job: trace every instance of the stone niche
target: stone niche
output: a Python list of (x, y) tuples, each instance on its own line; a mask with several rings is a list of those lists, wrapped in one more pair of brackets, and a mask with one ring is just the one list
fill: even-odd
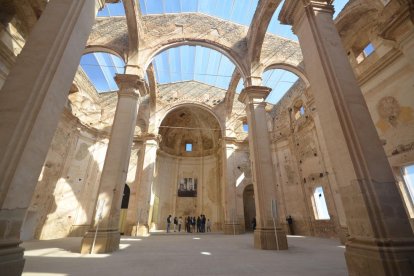
[(154, 192), (156, 200), (152, 219), (159, 229), (166, 229), (166, 217), (170, 214), (177, 217), (198, 216), (203, 213), (210, 219), (215, 230), (220, 230), (223, 217), (221, 203), (222, 185), (221, 181), (222, 169), (219, 162), (222, 157), (222, 149), (220, 145), (221, 129), (216, 117), (209, 110), (193, 105), (186, 105), (173, 110), (162, 121), (160, 129), (161, 140), (157, 158), (157, 178), (155, 182)]

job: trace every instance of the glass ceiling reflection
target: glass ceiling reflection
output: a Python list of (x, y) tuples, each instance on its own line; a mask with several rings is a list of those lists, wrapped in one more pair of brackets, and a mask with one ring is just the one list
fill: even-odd
[[(157, 81), (160, 84), (190, 80), (195, 80), (225, 89), (227, 89), (235, 67), (233, 63), (225, 56), (214, 50), (199, 46), (183, 46), (175, 48), (171, 48), (161, 53), (155, 57), (153, 63)], [(135, 0), (139, 2), (142, 14), (178, 13), (185, 12), (198, 12), (214, 16), (249, 27), (259, 0)], [(99, 92), (103, 92), (117, 90), (117, 86), (113, 80), (115, 73), (123, 73), (123, 62), (117, 57), (102, 53), (97, 53), (85, 56), (81, 59), (81, 65)], [(266, 101), (276, 103), (298, 78), (295, 74), (282, 70), (269, 70), (263, 74), (263, 84), (274, 89)], [(291, 32), (291, 27), (279, 24), (277, 17), (282, 6), (283, 2), (278, 8), (270, 23), (268, 32), (297, 41), (297, 37)], [(98, 16), (104, 17), (113, 16), (125, 16), (124, 5), (120, 2), (115, 4), (107, 4), (105, 8), (98, 12)], [(348, 0), (335, 0), (336, 11), (335, 16), (341, 10)], [(239, 93), (243, 87), (242, 79), (235, 91)]]

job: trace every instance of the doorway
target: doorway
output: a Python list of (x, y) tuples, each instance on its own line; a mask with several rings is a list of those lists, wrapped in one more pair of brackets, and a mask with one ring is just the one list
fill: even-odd
[(245, 221), (245, 231), (247, 232), (251, 232), (253, 231), (252, 222), (253, 218), (255, 218), (256, 214), (255, 208), (255, 204), (254, 191), (253, 184), (250, 184), (245, 187), (243, 194), (244, 215)]

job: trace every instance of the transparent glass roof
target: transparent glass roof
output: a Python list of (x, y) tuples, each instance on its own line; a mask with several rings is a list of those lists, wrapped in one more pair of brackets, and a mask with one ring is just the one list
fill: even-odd
[(119, 74), (124, 73), (124, 69), (125, 65), (123, 60), (117, 56), (106, 53), (97, 52), (95, 53), (87, 54), (82, 56), (80, 63), (80, 65), (91, 81), (94, 85), (98, 92), (105, 92), (114, 91), (118, 90), (118, 87), (114, 80), (115, 74)]
[[(195, 80), (225, 89), (227, 89), (235, 67), (233, 63), (225, 56), (214, 50), (200, 46), (181, 46), (176, 48), (171, 48), (157, 55), (153, 61), (157, 81), (161, 84), (189, 80)], [(241, 24), (249, 27), (259, 0), (136, 0), (140, 6), (143, 15), (150, 14), (192, 12), (199, 12)], [(85, 55), (81, 61), (81, 65), (97, 88), (99, 92), (118, 90), (112, 76), (116, 73), (122, 73), (124, 64), (119, 58), (108, 54), (96, 53), (89, 55)], [(263, 76), (263, 84), (273, 89), (267, 100), (271, 103), (276, 103), (299, 77), (286, 70), (267, 70)], [(294, 40), (298, 39), (292, 32), (290, 26), (282, 25), (276, 20), (283, 3), (278, 8), (270, 23), (268, 32)], [(107, 4), (105, 8), (98, 12), (98, 16), (125, 16), (123, 2), (113, 4)], [(342, 9), (349, 0), (335, 0), (334, 4), (336, 10), (334, 18)], [(243, 87), (243, 80), (241, 80), (236, 90), (239, 93)]]
[(171, 48), (161, 53), (155, 57), (153, 63), (156, 74), (156, 78), (159, 83), (166, 83), (183, 81), (188, 80), (195, 80), (219, 87), (223, 89), (227, 89), (232, 75), (235, 68), (235, 65), (224, 55), (214, 50), (200, 46), (179, 46), (181, 47)]

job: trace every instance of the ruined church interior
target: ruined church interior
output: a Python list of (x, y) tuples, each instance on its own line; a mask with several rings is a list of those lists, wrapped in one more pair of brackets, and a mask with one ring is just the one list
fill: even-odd
[[(407, 0), (0, 0), (0, 274), (5, 276), (98, 275), (374, 275), (414, 275), (414, 1)], [(188, 223), (188, 217), (206, 217), (207, 231)]]

